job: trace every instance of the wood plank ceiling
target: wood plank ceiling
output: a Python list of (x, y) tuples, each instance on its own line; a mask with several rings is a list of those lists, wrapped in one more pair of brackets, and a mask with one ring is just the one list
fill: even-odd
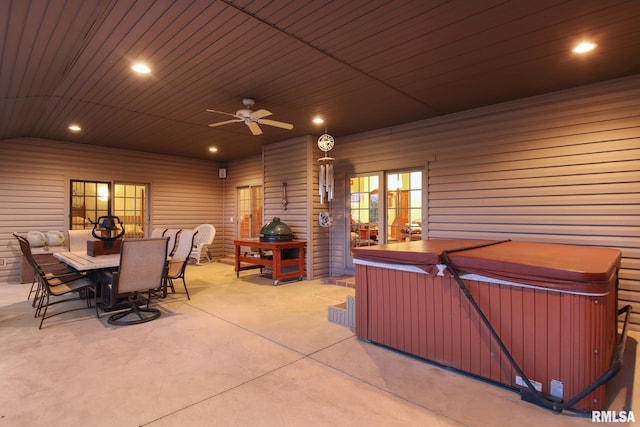
[[(558, 90), (640, 73), (640, 1), (616, 0), (516, 0), (402, 1), (254, 0), (222, 1), (200, 0), (4, 0), (0, 2), (0, 138), (33, 137), (225, 161), (259, 153), (262, 145), (306, 134), (318, 135), (326, 130), (338, 137)], [(257, 99), (254, 109), (263, 108), (272, 111), (271, 119), (295, 124), (292, 131), (262, 125), (263, 135), (253, 136), (242, 122), (214, 128), (206, 125), (231, 117), (204, 111), (208, 108), (231, 112), (241, 109), (244, 96)], [(573, 46), (584, 38), (598, 42), (598, 50), (581, 57), (570, 52)], [(148, 62), (153, 72), (145, 77), (131, 73), (130, 66), (139, 59)], [(327, 124), (319, 127), (310, 121), (316, 115), (323, 115)], [(84, 129), (75, 135), (66, 128), (73, 121)], [(206, 149), (217, 145), (219, 152), (211, 155)]]

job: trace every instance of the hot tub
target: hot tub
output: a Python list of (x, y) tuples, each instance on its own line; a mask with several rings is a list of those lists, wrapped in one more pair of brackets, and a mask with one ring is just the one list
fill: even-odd
[[(569, 407), (583, 411), (602, 410), (605, 404), (605, 386), (597, 381), (611, 372), (612, 363), (619, 354), (617, 294), (617, 276), (621, 255), (619, 250), (556, 244), (510, 241), (500, 242), (473, 240), (423, 240), (353, 249), (356, 274), (356, 334), (361, 339), (382, 345), (513, 388), (521, 389), (524, 400), (538, 400), (542, 394), (548, 401), (571, 403)], [(541, 394), (529, 393), (530, 387), (536, 388)], [(459, 276), (465, 292), (454, 276)]]

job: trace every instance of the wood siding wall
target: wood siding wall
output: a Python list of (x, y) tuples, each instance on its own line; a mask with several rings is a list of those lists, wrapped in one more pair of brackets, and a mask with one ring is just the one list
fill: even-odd
[(640, 329), (640, 76), (604, 83), (493, 106), (336, 140), (333, 156), (337, 158), (337, 179), (342, 180), (336, 199), (343, 201), (332, 208), (334, 217), (332, 272), (352, 273), (346, 266), (348, 219), (347, 178), (350, 174), (410, 167), (426, 167), (428, 178), (428, 200), (424, 215), (423, 238), (468, 238), (529, 240), (620, 248), (624, 254), (620, 274), (620, 299), (622, 304), (629, 302), (634, 306), (632, 320), (635, 329)]
[[(202, 223), (210, 223), (221, 229), (222, 213), (222, 184), (217, 174), (218, 164), (213, 161), (204, 161), (98, 147), (81, 144), (23, 138), (0, 141), (2, 152), (0, 159), (0, 236), (0, 259), (5, 259), (5, 266), (0, 267), (0, 283), (18, 283), (20, 279), (20, 250), (11, 232), (25, 233), (31, 230), (64, 230), (68, 227), (69, 179), (100, 180), (150, 184), (151, 227), (168, 228), (192, 228)], [(220, 240), (217, 236), (210, 251), (212, 256), (217, 257), (223, 255)]]
[[(311, 279), (319, 275), (319, 269), (316, 258), (317, 250), (315, 246), (316, 229), (311, 219), (314, 211), (313, 204), (313, 154), (311, 137), (301, 137), (265, 146), (263, 151), (264, 159), (264, 202), (265, 222), (277, 217), (290, 226), (296, 239), (306, 240), (307, 244), (306, 255), (306, 278)], [(286, 183), (288, 203), (285, 210), (282, 203), (283, 193), (283, 183)]]

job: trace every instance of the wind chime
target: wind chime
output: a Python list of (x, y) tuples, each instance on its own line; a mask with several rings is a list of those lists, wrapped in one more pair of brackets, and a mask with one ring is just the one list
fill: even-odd
[(326, 133), (319, 137), (318, 142), (318, 146), (324, 153), (324, 157), (318, 159), (321, 163), (319, 169), (319, 187), (320, 203), (323, 204), (325, 200), (329, 202), (333, 199), (334, 193), (334, 188), (333, 165), (331, 162), (336, 159), (327, 156), (327, 154), (334, 146), (334, 138)]
[[(318, 138), (318, 147), (324, 152), (324, 156), (318, 160), (320, 163), (320, 174), (318, 178), (318, 186), (320, 189), (320, 204), (323, 205), (326, 197), (327, 202), (333, 201), (333, 190), (335, 186), (333, 180), (333, 164), (334, 158), (327, 155), (332, 148), (335, 142), (332, 136), (327, 133), (327, 129), (325, 127), (324, 134)], [(321, 212), (318, 215), (318, 224), (327, 230), (329, 241), (329, 259), (331, 259), (331, 234), (329, 229), (333, 223), (333, 219), (330, 212)], [(331, 263), (329, 263), (329, 275), (331, 275)]]

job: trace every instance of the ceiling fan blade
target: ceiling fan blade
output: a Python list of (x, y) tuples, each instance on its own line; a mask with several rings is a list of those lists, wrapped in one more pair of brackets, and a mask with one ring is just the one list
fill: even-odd
[(251, 113), (250, 116), (254, 119), (260, 119), (264, 117), (268, 116), (272, 114), (270, 111), (264, 109), (260, 109)]
[(207, 125), (210, 127), (215, 127), (219, 126), (234, 123), (241, 122), (244, 120), (236, 119), (232, 119), (234, 120), (230, 120), (214, 123)]
[(259, 122), (258, 123), (262, 124), (281, 128), (290, 130), (293, 129), (293, 125), (288, 123), (277, 121), (266, 119), (262, 119), (257, 121)]
[(233, 117), (237, 117), (237, 115), (233, 113), (230, 113), (216, 110), (210, 109), (206, 109), (207, 112), (209, 112), (221, 114), (233, 116)]
[(247, 125), (251, 131), (252, 134), (255, 135), (261, 135), (262, 133), (261, 129), (260, 128), (256, 122), (248, 122)]

